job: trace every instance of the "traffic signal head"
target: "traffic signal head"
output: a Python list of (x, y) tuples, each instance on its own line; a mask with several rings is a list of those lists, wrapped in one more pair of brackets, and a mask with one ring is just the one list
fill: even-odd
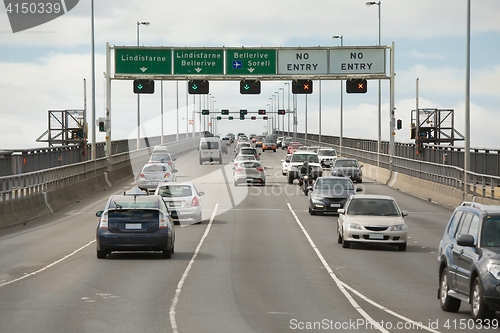
[(229, 120), (233, 120), (233, 116), (229, 116), (228, 119)]
[(397, 121), (397, 130), (401, 130), (402, 128), (402, 121), (403, 120), (399, 119)]
[(98, 125), (99, 129), (99, 132), (104, 132), (106, 131), (105, 126), (105, 121), (99, 121)]
[(241, 80), (240, 83), (240, 93), (243, 94), (260, 94), (261, 92), (261, 82), (257, 80)]
[(352, 80), (347, 80), (346, 83), (346, 92), (349, 93), (366, 93), (367, 91), (367, 80), (365, 79), (354, 79)]
[(225, 109), (221, 110), (221, 115), (229, 115), (229, 110)]
[(139, 94), (153, 94), (154, 92), (154, 80), (144, 79), (137, 79), (133, 81), (133, 89), (134, 93)]
[(313, 89), (313, 84), (312, 80), (306, 80), (300, 79), (302, 80), (294, 80), (292, 83), (292, 93), (295, 94), (311, 94)]
[(262, 110), (258, 110), (258, 114), (261, 115), (265, 115), (266, 114), (266, 110), (264, 109), (260, 109)]
[(240, 115), (247, 115), (248, 111), (247, 113), (247, 110), (242, 110), (244, 109), (240, 110)]
[(220, 116), (218, 116), (217, 115), (216, 120), (220, 120), (223, 118)]
[(188, 89), (189, 94), (208, 94), (209, 92), (209, 81), (205, 80), (190, 80), (188, 83), (189, 86)]
[(280, 115), (285, 115), (286, 111), (282, 109), (281, 109), (277, 111), (277, 114)]
[(244, 114), (240, 114), (240, 120), (244, 120), (245, 119), (245, 115)]
[(256, 116), (251, 116), (251, 120), (256, 120)]
[(268, 120), (268, 116), (264, 116), (263, 119), (264, 120)]
[(203, 110), (202, 110), (201, 114), (204, 115), (209, 115), (210, 111), (206, 109), (205, 109)]

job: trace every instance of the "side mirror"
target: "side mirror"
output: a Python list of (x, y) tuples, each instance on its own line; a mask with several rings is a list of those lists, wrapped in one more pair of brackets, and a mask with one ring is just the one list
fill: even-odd
[(170, 213), (171, 218), (174, 220), (178, 220), (179, 218), (178, 212), (176, 210), (172, 210)]
[(401, 214), (403, 217), (408, 215), (409, 214), (408, 211), (402, 211)]
[(95, 215), (98, 217), (101, 217), (103, 213), (103, 211), (98, 211), (98, 213), (97, 211)]
[(176, 169), (174, 169), (173, 172), (176, 173), (179, 171)]
[(199, 197), (200, 196), (202, 196), (206, 193), (202, 191), (198, 192)]
[(344, 214), (345, 212), (346, 211), (342, 208), (338, 209), (337, 208), (337, 212), (340, 214)]
[(457, 240), (457, 244), (460, 246), (474, 247), (474, 238), (472, 235), (466, 234), (462, 234), (458, 236)]
[(360, 167), (360, 169), (363, 168), (363, 165), (360, 165), (359, 169)]

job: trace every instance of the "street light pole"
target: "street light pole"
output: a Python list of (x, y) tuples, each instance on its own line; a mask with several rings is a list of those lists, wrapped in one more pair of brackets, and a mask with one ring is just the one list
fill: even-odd
[[(339, 146), (339, 155), (342, 156), (343, 138), (343, 80), (341, 80), (340, 95), (340, 127)], [(335, 39), (340, 38), (341, 43), (341, 47), (343, 47), (343, 35), (335, 35), (331, 37)]]
[[(137, 94), (137, 148), (135, 149), (140, 149), (140, 94)], [(150, 22), (142, 21), (137, 21), (137, 46), (139, 46), (139, 29), (140, 25), (144, 25), (147, 26), (151, 23)]]
[(290, 84), (287, 82), (284, 84), (287, 85), (288, 94), (287, 115), (288, 119), (287, 130), (288, 135), (286, 136), (290, 136), (290, 102)]
[[(377, 155), (377, 167), (380, 167), (380, 163), (381, 141), (381, 79), (379, 79), (378, 82), (378, 132)], [(380, 47), (381, 43), (381, 1), (375, 2), (376, 1), (365, 2), (367, 6), (377, 5), (378, 7), (378, 44)], [(390, 134), (392, 138), (392, 131)], [(394, 152), (390, 153), (394, 154)]]

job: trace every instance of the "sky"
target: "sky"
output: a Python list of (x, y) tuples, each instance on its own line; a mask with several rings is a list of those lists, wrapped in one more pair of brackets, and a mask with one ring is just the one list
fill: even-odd
[[(382, 0), (380, 5), (367, 6), (363, 0), (273, 0), (235, 1), (214, 0), (166, 1), (95, 0), (95, 112), (97, 118), (105, 116), (106, 103), (105, 82), (107, 41), (111, 46), (137, 46), (137, 21), (151, 22), (149, 26), (139, 25), (140, 45), (174, 47), (298, 47), (339, 46), (341, 41), (331, 36), (342, 35), (343, 46), (373, 46), (378, 44), (380, 7), (381, 46), (394, 44), (395, 78), (395, 118), (402, 120), (403, 128), (395, 133), (395, 142), (413, 142), (410, 137), (411, 112), (417, 105), (421, 108), (454, 110), (454, 127), (460, 133), (465, 134), (466, 111), (467, 0)], [(91, 123), (92, 97), (92, 59), (91, 0), (82, 0), (71, 10), (53, 21), (13, 34), (4, 6), (0, 10), (0, 150), (48, 147), (48, 142), (36, 142), (49, 127), (49, 110), (86, 109), (90, 140), (96, 126)], [(164, 135), (193, 130), (188, 121), (194, 112), (202, 109), (238, 111), (242, 109), (252, 110), (288, 107), (290, 81), (263, 81), (260, 95), (240, 95), (238, 81), (210, 81), (210, 96), (188, 95), (186, 81), (163, 81), (155, 83), (155, 94), (141, 96), (140, 109), (141, 135), (160, 136), (162, 117)], [(474, 148), (500, 149), (500, 95), (497, 82), (500, 75), (500, 0), (477, 0), (471, 2), (470, 49), (470, 145)], [(313, 94), (297, 96), (298, 132), (319, 133), (321, 116), (321, 134), (338, 136), (340, 132), (341, 87), (340, 80), (323, 80), (314, 82)], [(344, 137), (378, 140), (378, 80), (368, 80), (367, 94), (342, 94), (343, 132)], [(111, 80), (111, 140), (137, 138), (137, 96), (132, 89), (132, 80)], [(270, 129), (269, 122), (258, 120), (220, 120), (217, 125), (218, 134), (224, 135), (229, 132), (261, 133)], [(389, 80), (381, 80), (381, 139), (389, 141), (390, 97)], [(96, 142), (105, 141), (104, 133), (96, 132)], [(201, 129), (196, 115), (195, 130)], [(456, 141), (455, 146), (464, 146), (464, 141)], [(288, 121), (285, 115), (285, 130)]]

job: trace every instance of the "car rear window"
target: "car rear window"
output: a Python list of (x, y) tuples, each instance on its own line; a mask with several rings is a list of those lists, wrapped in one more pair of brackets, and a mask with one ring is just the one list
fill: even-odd
[(167, 171), (167, 167), (164, 165), (148, 165), (143, 168), (143, 173), (154, 173), (163, 172)]
[(215, 141), (214, 142), (206, 141), (201, 143), (201, 149), (219, 149), (219, 142)]
[(192, 190), (191, 186), (185, 185), (169, 185), (165, 186), (162, 186), (157, 193), (163, 197), (178, 197), (191, 196), (192, 194)]
[(124, 209), (112, 210), (108, 211), (108, 223), (115, 222), (153, 222), (158, 221), (159, 217), (159, 211), (157, 210), (131, 209), (133, 210)]
[(261, 167), (261, 164), (257, 162), (247, 161), (243, 162), (241, 162), (240, 165), (241, 166), (245, 168), (254, 168)]
[(357, 167), (359, 166), (357, 161), (355, 160), (337, 160), (337, 163), (336, 161), (335, 166), (342, 167)]

